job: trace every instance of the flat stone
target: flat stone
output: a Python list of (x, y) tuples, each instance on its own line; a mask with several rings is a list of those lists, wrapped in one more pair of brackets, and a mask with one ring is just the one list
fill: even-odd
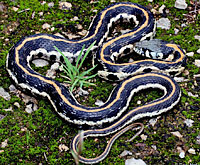
[(157, 27), (161, 27), (159, 28), (169, 30), (171, 26), (170, 20), (167, 18), (160, 18), (157, 22)]
[(37, 67), (43, 67), (48, 65), (50, 63), (48, 61), (41, 59), (36, 59), (31, 62)]
[(198, 59), (195, 60), (195, 65), (198, 67), (200, 67), (200, 60)]
[(125, 161), (125, 165), (146, 165), (146, 163), (141, 159), (140, 159), (130, 158), (132, 159), (128, 159)]
[(182, 9), (186, 9), (188, 5), (187, 4), (185, 1), (186, 0), (176, 0), (175, 3), (175, 8)]
[(3, 89), (5, 88), (0, 87), (0, 96), (4, 98), (6, 100), (10, 100), (11, 98), (10, 94)]

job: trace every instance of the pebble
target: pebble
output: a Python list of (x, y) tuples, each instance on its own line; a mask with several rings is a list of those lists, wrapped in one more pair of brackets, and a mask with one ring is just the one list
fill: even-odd
[(85, 96), (89, 95), (89, 92), (80, 88), (79, 89), (78, 94), (81, 96)]
[(174, 77), (174, 80), (177, 82), (184, 82), (189, 80), (187, 79), (186, 79), (183, 77)]
[(195, 149), (191, 148), (187, 151), (191, 154), (196, 154)]
[(6, 100), (10, 100), (11, 98), (10, 94), (3, 89), (5, 88), (0, 87), (0, 96), (4, 98)]
[(43, 59), (36, 59), (31, 62), (37, 67), (43, 67), (48, 65), (49, 63), (49, 62)]
[(153, 118), (149, 120), (149, 124), (153, 126), (153, 128), (156, 123), (157, 122), (157, 118)]
[(156, 145), (151, 145), (151, 146), (154, 150), (158, 150), (157, 149)]
[(13, 111), (12, 107), (10, 107), (6, 109), (3, 110), (7, 111), (11, 111), (12, 112)]
[(199, 35), (195, 35), (194, 38), (200, 41), (200, 36)]
[(185, 1), (186, 0), (176, 0), (175, 3), (175, 8), (182, 9), (186, 9), (188, 5), (187, 4)]
[(190, 52), (186, 53), (187, 56), (192, 57), (194, 56), (194, 52)]
[(159, 8), (159, 13), (161, 13), (162, 15), (164, 8), (165, 10), (165, 7), (167, 6), (163, 5)]
[(83, 30), (80, 32), (78, 32), (79, 35), (84, 36), (86, 35), (88, 31), (87, 30)]
[(46, 23), (42, 25), (42, 28), (45, 29), (49, 29), (50, 27), (51, 26), (47, 23)]
[(190, 119), (187, 119), (183, 122), (187, 125), (185, 126), (192, 127), (194, 122), (194, 121)]
[(195, 65), (198, 67), (200, 67), (200, 60), (198, 59), (195, 60)]
[(194, 95), (193, 93), (189, 92), (188, 91), (188, 96), (192, 97), (196, 97), (196, 98), (200, 96), (197, 94)]
[(129, 151), (125, 150), (118, 156), (120, 157), (124, 157), (128, 155), (132, 155), (133, 153)]
[(0, 114), (0, 121), (4, 119), (2, 118), (5, 118), (5, 116)]
[(3, 3), (0, 3), (0, 12), (3, 12), (6, 8), (5, 4), (4, 6)]
[(159, 18), (161, 19), (157, 20), (157, 27), (161, 27), (159, 28), (164, 29), (169, 30), (171, 26), (170, 20), (167, 18)]
[(5, 141), (1, 143), (1, 148), (5, 148), (8, 144), (8, 139), (5, 140)]
[(68, 2), (59, 2), (59, 9), (64, 10), (70, 10), (72, 8), (72, 4)]
[(61, 144), (60, 143), (59, 147), (58, 147), (61, 152), (64, 151), (65, 151), (65, 152), (69, 150), (69, 147), (65, 146), (67, 145)]
[(12, 10), (16, 11), (14, 12), (18, 11), (19, 8), (15, 7), (12, 7)]
[(185, 158), (185, 152), (183, 151), (181, 151), (179, 155), (180, 158)]
[(141, 159), (140, 159), (130, 158), (132, 159), (128, 159), (125, 161), (125, 165), (146, 165), (146, 163)]
[(54, 2), (50, 2), (49, 4), (48, 2), (48, 7), (51, 8), (54, 6)]
[(179, 31), (179, 29), (175, 28), (174, 30), (174, 34), (177, 35)]
[(104, 102), (98, 99), (97, 99), (95, 103), (95, 105), (100, 106), (104, 105)]
[(200, 49), (199, 50), (198, 48), (197, 53), (200, 54)]
[(141, 136), (140, 134), (141, 139), (145, 141), (147, 139), (147, 135), (142, 134)]
[(153, 2), (153, 0), (146, 0), (149, 2)]
[(177, 138), (182, 138), (184, 136), (182, 135), (181, 135), (179, 131), (174, 131), (176, 132), (171, 132), (171, 134), (174, 134), (172, 135), (179, 137)]

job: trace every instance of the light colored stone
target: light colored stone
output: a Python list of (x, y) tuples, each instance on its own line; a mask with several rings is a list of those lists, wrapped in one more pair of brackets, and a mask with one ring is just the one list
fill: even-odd
[(59, 145), (59, 149), (62, 153), (62, 151), (66, 151), (65, 152), (69, 150), (69, 149), (66, 145), (62, 144)]
[(158, 20), (157, 20), (156, 24), (157, 22), (157, 27), (161, 27), (159, 28), (164, 29), (169, 30), (171, 26), (170, 20), (167, 18), (161, 18)]
[(174, 134), (172, 135), (179, 137), (177, 138), (182, 138), (184, 136), (182, 135), (181, 135), (179, 131), (174, 131), (176, 132), (171, 132), (171, 134)]
[(200, 49), (199, 50), (198, 48), (197, 53), (200, 54)]
[(50, 63), (48, 61), (41, 59), (36, 59), (31, 62), (37, 67), (43, 67), (48, 65)]
[(0, 87), (0, 97), (2, 97), (6, 100), (10, 100), (11, 98), (10, 94), (3, 89), (5, 88)]
[(132, 152), (125, 150), (118, 156), (120, 157), (124, 157), (128, 155), (132, 155)]
[(185, 1), (186, 0), (176, 0), (175, 3), (175, 8), (182, 9), (186, 9), (188, 5), (187, 4)]
[(199, 35), (195, 35), (194, 38), (200, 41), (200, 36)]
[(101, 106), (105, 103), (102, 101), (97, 99), (95, 103), (96, 104), (94, 105)]
[(72, 4), (68, 2), (59, 2), (59, 9), (64, 10), (70, 10), (72, 8)]
[(191, 154), (196, 154), (195, 149), (191, 148), (187, 151)]
[(163, 5), (159, 8), (159, 13), (161, 13), (162, 15), (164, 8), (165, 10), (165, 7), (167, 6)]
[(132, 159), (128, 159), (125, 161), (125, 165), (146, 165), (146, 163), (141, 159), (140, 159), (130, 158)]
[(195, 60), (195, 65), (198, 67), (200, 67), (200, 60), (198, 59)]
[(47, 23), (46, 23), (42, 25), (42, 28), (45, 29), (49, 29), (51, 26)]
[(190, 119), (187, 119), (183, 122), (187, 125), (185, 126), (192, 127), (194, 122), (194, 121)]
[(187, 56), (192, 57), (194, 56), (194, 52), (190, 52), (186, 53)]
[(183, 151), (181, 151), (179, 155), (179, 157), (183, 159), (184, 157), (185, 159), (185, 152)]

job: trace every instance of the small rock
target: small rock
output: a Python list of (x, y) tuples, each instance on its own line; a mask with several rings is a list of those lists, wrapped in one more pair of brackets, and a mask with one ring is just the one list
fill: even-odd
[(44, 13), (42, 12), (37, 13), (40, 15), (38, 16), (43, 16)]
[(161, 13), (162, 15), (164, 8), (165, 10), (165, 7), (167, 6), (163, 5), (159, 8), (159, 13)]
[(43, 59), (36, 59), (31, 62), (37, 67), (43, 67), (48, 65), (49, 63), (49, 62)]
[(79, 19), (76, 15), (74, 18), (70, 19), (72, 21), (78, 21)]
[(156, 123), (157, 122), (157, 118), (153, 118), (149, 120), (149, 124), (153, 126), (153, 128)]
[(1, 148), (5, 148), (8, 144), (8, 139), (5, 140), (5, 141), (1, 143)]
[(1, 1), (0, 6), (0, 12), (5, 12), (3, 11), (7, 8), (6, 7)]
[(145, 141), (147, 139), (147, 135), (142, 134), (140, 135), (141, 139)]
[(171, 132), (173, 135), (179, 137), (177, 138), (182, 138), (183, 137), (180, 133), (179, 131), (174, 131), (176, 132)]
[(50, 69), (54, 70), (58, 70), (60, 66), (61, 65), (57, 62), (55, 63), (53, 65), (52, 64)]
[(191, 154), (196, 154), (195, 149), (191, 148), (187, 151)]
[(132, 159), (128, 159), (125, 161), (125, 165), (146, 165), (146, 163), (141, 159), (140, 159), (130, 158)]
[(194, 122), (194, 121), (190, 119), (187, 119), (183, 122), (187, 125), (185, 126), (192, 127)]
[(157, 27), (161, 27), (159, 28), (169, 30), (171, 26), (170, 20), (167, 18), (160, 18), (157, 22)]
[(49, 29), (50, 27), (51, 26), (47, 23), (44, 23), (42, 26), (43, 29)]
[(47, 69), (46, 77), (53, 78), (53, 80), (56, 76), (56, 71), (51, 69), (49, 69), (48, 71)]
[(3, 153), (4, 151), (5, 150), (0, 150), (0, 153)]
[(200, 54), (200, 49), (199, 50), (198, 48), (197, 53)]
[(6, 109), (3, 110), (7, 111), (11, 111), (12, 112), (13, 111), (12, 107), (10, 107)]
[(186, 4), (185, 0), (176, 0), (175, 3), (175, 8), (182, 9), (186, 9), (187, 7), (187, 2)]
[(54, 2), (50, 2), (49, 4), (48, 2), (48, 7), (51, 8), (54, 6)]
[(82, 30), (83, 28), (84, 27), (80, 24), (79, 24), (77, 25), (76, 25), (78, 30)]
[(153, 2), (153, 0), (146, 0), (149, 2)]
[(62, 144), (60, 144), (59, 147), (58, 147), (61, 152), (64, 151), (65, 151), (65, 152), (69, 150), (69, 149), (66, 145)]
[(179, 31), (179, 29), (175, 28), (174, 30), (174, 34), (177, 35)]
[(138, 100), (137, 103), (139, 105), (142, 103), (141, 100)]
[(5, 116), (0, 114), (0, 121), (4, 119), (2, 118), (5, 118)]
[(196, 97), (196, 98), (200, 96), (197, 94), (194, 95), (193, 93), (189, 92), (188, 91), (188, 96), (192, 97)]
[(154, 150), (158, 150), (157, 149), (156, 145), (151, 145), (151, 146)]
[(0, 87), (0, 97), (2, 97), (6, 100), (10, 100), (11, 98), (10, 94), (3, 89), (5, 88)]
[(86, 35), (88, 31), (87, 30), (83, 30), (80, 32), (78, 32), (79, 35), (84, 36)]
[(100, 106), (104, 105), (104, 102), (102, 101), (97, 99), (95, 103), (95, 105)]
[(66, 38), (64, 36), (59, 33), (57, 33), (53, 34), (59, 37)]
[(185, 152), (183, 151), (181, 151), (179, 155), (180, 158), (185, 158)]
[(187, 56), (192, 57), (194, 56), (194, 52), (190, 52), (186, 53)]
[(120, 157), (124, 157), (128, 155), (132, 155), (132, 152), (125, 150), (118, 156)]
[(177, 82), (184, 82), (185, 80), (185, 78), (183, 77), (174, 77), (174, 80)]
[(10, 92), (14, 94), (18, 94), (18, 91), (16, 87), (15, 87), (12, 83), (9, 87)]
[(195, 61), (195, 65), (198, 67), (200, 67), (200, 60), (196, 59)]
[(15, 7), (12, 7), (12, 10), (16, 12), (16, 10), (17, 12), (19, 8)]
[(194, 38), (200, 41), (200, 36), (199, 35), (195, 35)]
[(72, 4), (68, 2), (59, 2), (59, 9), (64, 10), (70, 10), (72, 8)]
[(89, 95), (89, 92), (85, 90), (84, 90), (81, 88), (79, 88), (78, 94), (81, 96), (85, 96)]
[(34, 103), (26, 105), (25, 111), (28, 113), (32, 113), (32, 112), (37, 110), (38, 108), (39, 107), (35, 104)]

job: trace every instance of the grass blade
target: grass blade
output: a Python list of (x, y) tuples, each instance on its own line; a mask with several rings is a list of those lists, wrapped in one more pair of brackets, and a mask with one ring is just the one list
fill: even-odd
[(78, 65), (80, 60), (83, 53), (84, 48), (85, 50), (85, 46), (84, 44), (79, 55), (76, 62), (76, 68), (78, 68)]
[(96, 42), (95, 40), (89, 47), (86, 52), (82, 59), (80, 64), (78, 68), (78, 70), (81, 68), (84, 61), (86, 57), (90, 51), (92, 47), (93, 47)]

